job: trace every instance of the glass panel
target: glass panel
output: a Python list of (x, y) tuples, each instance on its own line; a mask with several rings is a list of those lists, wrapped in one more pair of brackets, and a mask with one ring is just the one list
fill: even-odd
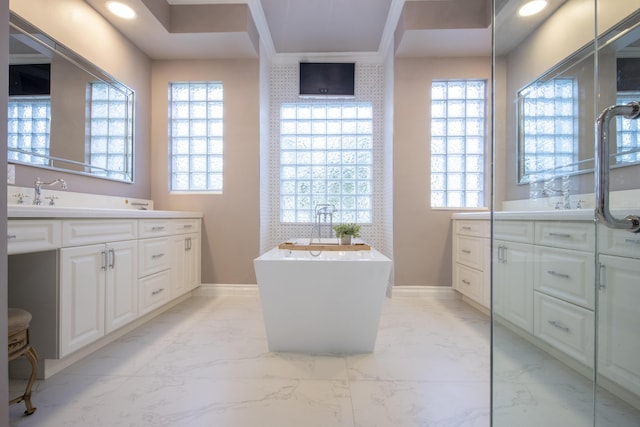
[[(492, 427), (640, 426), (640, 319), (640, 289), (637, 285), (640, 272), (639, 240), (635, 234), (606, 228), (594, 219), (593, 164), (595, 121), (601, 111), (613, 104), (639, 101), (640, 85), (637, 72), (625, 79), (624, 61), (639, 64), (640, 14), (636, 6), (621, 7), (624, 3), (607, 0), (582, 1), (583, 13), (575, 15), (575, 1), (557, 5), (518, 38), (512, 30), (520, 24), (515, 1), (503, 1), (495, 17), (494, 53), (497, 64), (508, 64), (504, 74), (496, 73), (494, 113), (494, 199), (492, 211), (491, 262), (492, 358)], [(611, 172), (611, 208), (624, 215), (640, 213), (640, 166), (628, 164)], [(610, 130), (612, 165), (636, 159), (637, 119), (614, 119)], [(554, 60), (549, 60), (547, 40), (554, 40)], [(502, 105), (500, 100), (518, 100), (514, 107)], [(572, 42), (557, 35), (572, 33)], [(519, 152), (510, 149), (517, 138)], [(471, 178), (464, 184), (473, 187)]]

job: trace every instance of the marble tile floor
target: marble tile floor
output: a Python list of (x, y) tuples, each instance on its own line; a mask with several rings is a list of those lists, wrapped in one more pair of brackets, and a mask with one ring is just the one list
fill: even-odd
[[(199, 297), (189, 299), (49, 379), (35, 383), (33, 398), (37, 412), (29, 417), (22, 416), (23, 404), (11, 405), (11, 427), (272, 427), (487, 427), (489, 423), (489, 318), (456, 298), (426, 297), (397, 297), (386, 299), (374, 353), (347, 356), (274, 353), (268, 352), (259, 298), (249, 296)], [(19, 390), (22, 384), (14, 379), (10, 389)]]

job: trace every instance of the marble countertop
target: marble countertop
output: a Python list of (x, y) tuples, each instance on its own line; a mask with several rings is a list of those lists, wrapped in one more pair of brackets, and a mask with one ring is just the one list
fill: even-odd
[(9, 219), (44, 218), (134, 218), (138, 219), (153, 218), (200, 218), (203, 216), (201, 212), (177, 211), (155, 210), (125, 209), (70, 207), (21, 205), (8, 205), (7, 214)]
[[(494, 219), (511, 220), (562, 220), (566, 221), (577, 220), (595, 220), (594, 209), (572, 209), (570, 210), (551, 210), (529, 211), (494, 211)], [(452, 214), (452, 219), (490, 219), (490, 212), (486, 211), (480, 212), (461, 212)], [(623, 217), (630, 212), (627, 212)]]

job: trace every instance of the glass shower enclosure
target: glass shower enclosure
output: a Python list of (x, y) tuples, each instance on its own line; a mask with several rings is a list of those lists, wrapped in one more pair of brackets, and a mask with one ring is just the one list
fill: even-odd
[(537, 15), (521, 16), (518, 11), (524, 0), (494, 0), (493, 204), (492, 209), (492, 426), (507, 427), (640, 426), (640, 232), (640, 55), (640, 0), (547, 0), (547, 7)]

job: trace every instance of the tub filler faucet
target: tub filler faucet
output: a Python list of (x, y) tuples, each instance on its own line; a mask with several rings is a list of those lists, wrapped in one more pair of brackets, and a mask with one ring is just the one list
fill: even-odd
[[(41, 186), (45, 185), (48, 186), (52, 186), (59, 183), (62, 189), (66, 189), (68, 184), (62, 179), (57, 179), (53, 181), (49, 182), (44, 182), (37, 176), (34, 186), (34, 196), (33, 205), (41, 205), (42, 203), (40, 196), (41, 196)], [(53, 204), (53, 198), (50, 203)]]

